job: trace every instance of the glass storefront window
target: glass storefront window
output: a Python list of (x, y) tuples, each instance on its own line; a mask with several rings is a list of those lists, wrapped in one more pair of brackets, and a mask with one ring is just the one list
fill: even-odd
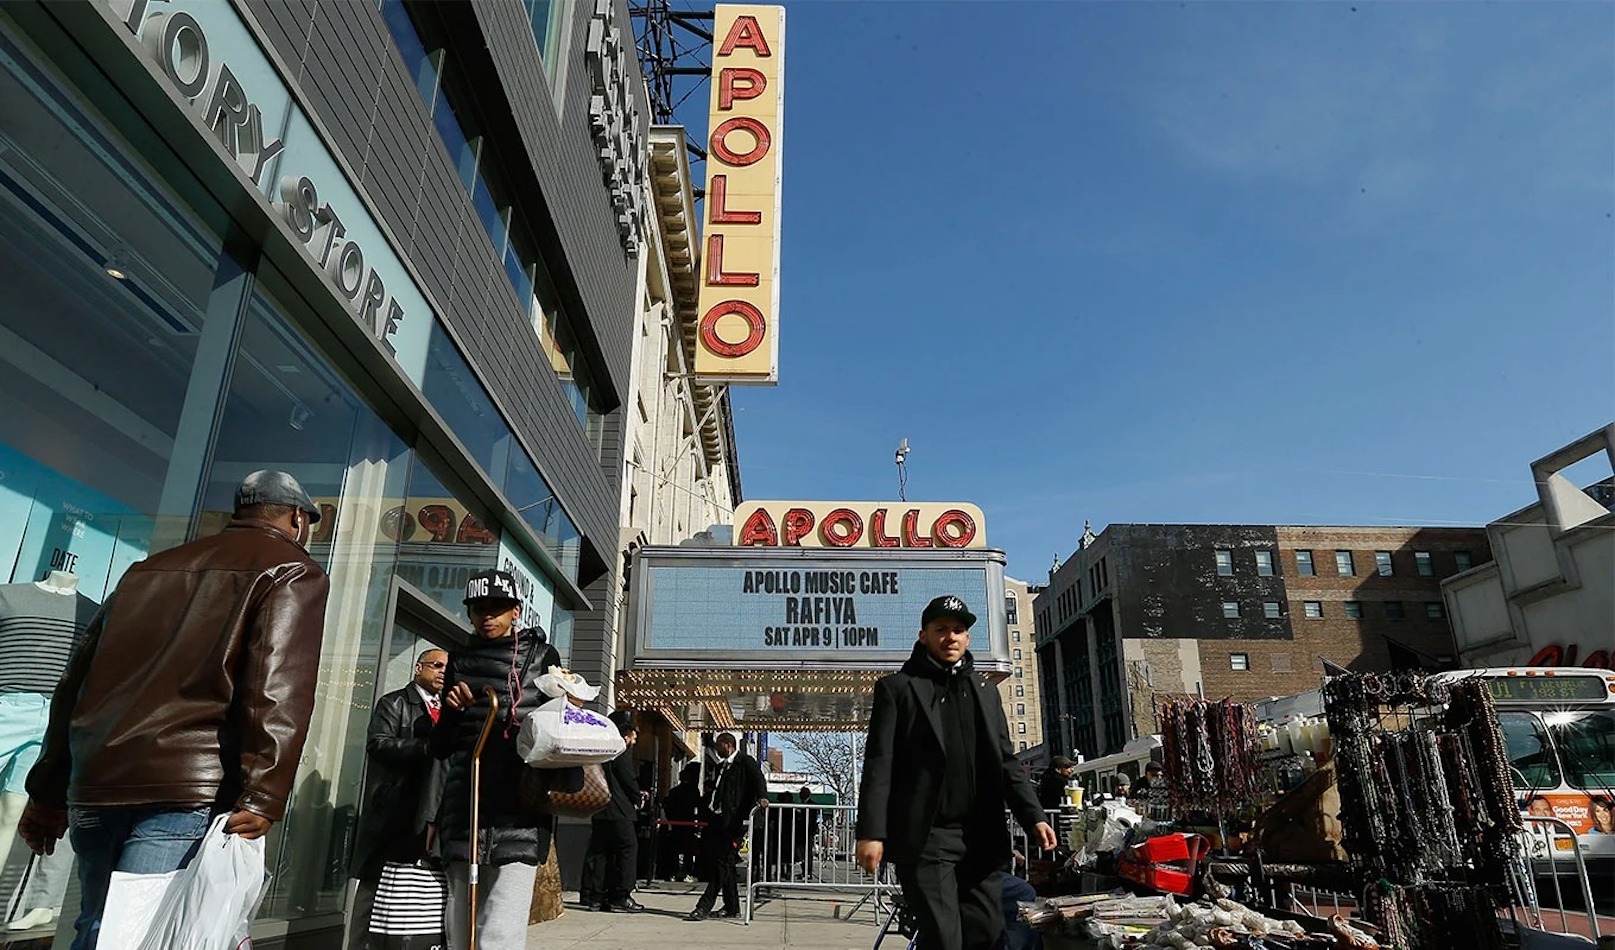
[(14, 34), (0, 11), (0, 294), (0, 598), (8, 619), (60, 621), (8, 631), (0, 664), (0, 717), (12, 717), (13, 738), (0, 762), (0, 884), (12, 896), (5, 923), (40, 922), (39, 928), (8, 931), (11, 940), (49, 939), (50, 914), (75, 900), (72, 850), (64, 843), (17, 888), (28, 862), (13, 833), (40, 738), (22, 724), (42, 719), (75, 637), (133, 561), (188, 538), (219, 389), (227, 374), (247, 277), (242, 267), (223, 250), (222, 208), (190, 208), (177, 194), (184, 166), (172, 168), (166, 181), (141, 161), (122, 134)]
[(480, 382), (446, 331), (435, 322), (430, 331), (426, 367), (422, 389), (425, 396), (443, 418), (448, 427), (468, 449), (472, 456), (497, 483), (499, 473), (504, 471), (505, 455), (512, 440), (506, 423)]
[(399, 538), (388, 512), (405, 497), (412, 453), (290, 323), (286, 306), (260, 289), (253, 294), (240, 336), (239, 353), (226, 398), (204, 500), (204, 531), (229, 518), (235, 486), (250, 471), (271, 467), (293, 473), (320, 507), (323, 515), (308, 551), (331, 575), (315, 711), (286, 820), (275, 825), (269, 844), (273, 877), (262, 915), (290, 919), (343, 910), (350, 844), (358, 816), (369, 710), (375, 693), (391, 583), (399, 558)]
[(422, 458), (417, 457), (409, 478), (408, 489), (401, 505), (388, 513), (401, 542), (398, 575), (453, 614), (464, 615), (463, 599), (465, 584), (473, 572), (498, 566), (499, 537), (481, 506), (471, 502), (469, 492), (449, 484), (452, 480), (436, 471)]

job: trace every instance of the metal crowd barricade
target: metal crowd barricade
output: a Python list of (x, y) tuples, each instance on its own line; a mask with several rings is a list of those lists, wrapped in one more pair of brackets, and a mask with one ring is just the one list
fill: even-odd
[[(1580, 933), (1570, 922), (1585, 915), (1590, 938), (1597, 944), (1601, 936), (1600, 922), (1588, 872), (1581, 849), (1579, 836), (1572, 826), (1559, 818), (1525, 815), (1526, 830), (1523, 834), (1523, 857), (1512, 867), (1511, 882), (1517, 907), (1525, 914), (1523, 925), (1544, 930), (1542, 898), (1545, 888), (1539, 879), (1547, 878), (1557, 905), (1547, 913), (1557, 912), (1562, 933)], [(1573, 912), (1567, 905), (1561, 879), (1566, 862), (1565, 857), (1573, 857), (1573, 883), (1577, 884), (1583, 912)], [(1568, 844), (1568, 848), (1559, 848), (1561, 842)]]
[(873, 922), (879, 923), (887, 896), (899, 889), (889, 867), (883, 868), (879, 877), (864, 872), (856, 865), (856, 809), (852, 805), (769, 804), (753, 811), (744, 855), (745, 865), (744, 919), (749, 925), (759, 893), (765, 890), (781, 896), (847, 897), (854, 903), (844, 916), (847, 920), (867, 905), (871, 911)]

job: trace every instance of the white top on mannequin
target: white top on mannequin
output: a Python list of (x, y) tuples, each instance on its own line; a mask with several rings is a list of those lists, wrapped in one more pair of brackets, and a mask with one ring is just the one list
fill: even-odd
[(36, 583), (37, 587), (48, 592), (63, 595), (72, 595), (76, 592), (79, 579), (76, 574), (64, 571), (53, 570), (46, 578)]

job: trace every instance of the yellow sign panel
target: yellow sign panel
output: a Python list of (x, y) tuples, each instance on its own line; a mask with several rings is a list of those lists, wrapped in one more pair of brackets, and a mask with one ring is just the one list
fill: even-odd
[(715, 8), (706, 188), (695, 376), (704, 382), (775, 384), (778, 377), (778, 341), (784, 13), (783, 6), (719, 5)]
[(986, 546), (985, 519), (978, 506), (960, 503), (751, 501), (742, 504), (735, 510), (735, 546), (874, 548), (982, 548)]

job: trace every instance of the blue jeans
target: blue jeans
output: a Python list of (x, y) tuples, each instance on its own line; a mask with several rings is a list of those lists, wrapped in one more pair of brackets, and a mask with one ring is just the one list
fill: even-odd
[(1003, 878), (1002, 896), (1006, 925), (1003, 938), (999, 945), (1002, 950), (1039, 950), (1042, 946), (1041, 934), (1019, 918), (1019, 902), (1036, 902), (1037, 896), (1035, 889), (1023, 879), (1007, 874)]
[(72, 808), (70, 814), (70, 840), (77, 857), (81, 890), (80, 909), (72, 950), (94, 950), (112, 872), (117, 871), (139, 874), (167, 873), (184, 867), (195, 853), (211, 822), (213, 811), (210, 807), (187, 809), (140, 807), (136, 808)]

